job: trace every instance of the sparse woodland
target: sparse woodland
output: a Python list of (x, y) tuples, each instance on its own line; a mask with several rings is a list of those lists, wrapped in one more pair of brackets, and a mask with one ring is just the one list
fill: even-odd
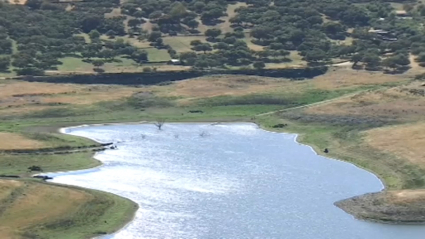
[[(293, 61), (294, 55), (299, 57), (310, 66), (327, 64), (337, 61), (351, 61), (356, 69), (381, 70), (392, 72), (403, 72), (409, 68), (411, 56), (421, 65), (425, 65), (425, 49), (423, 27), (425, 12), (425, 4), (399, 1), (404, 10), (396, 9), (390, 2), (362, 0), (277, 0), (273, 1), (255, 0), (236, 1), (216, 0), (191, 0), (183, 1), (161, 0), (130, 0), (122, 3), (118, 0), (89, 0), (82, 2), (61, 3), (38, 0), (29, 0), (23, 5), (0, 2), (0, 72), (15, 72), (19, 75), (41, 75), (48, 71), (58, 70), (59, 65), (68, 64), (64, 58), (75, 58), (92, 65), (94, 72), (104, 72), (103, 63), (113, 63), (125, 60), (137, 65), (151, 62), (156, 60), (180, 59), (180, 63), (197, 69), (222, 68), (241, 68), (252, 67), (258, 69), (266, 68), (269, 63), (279, 64)], [(175, 37), (181, 40), (184, 35), (190, 48), (183, 50), (173, 48), (172, 44), (166, 44)], [(155, 57), (159, 52), (169, 54), (165, 57)], [(229, 16), (229, 6), (236, 6), (233, 10)], [(146, 72), (156, 68), (144, 67)], [(195, 40), (189, 36), (199, 36)]]

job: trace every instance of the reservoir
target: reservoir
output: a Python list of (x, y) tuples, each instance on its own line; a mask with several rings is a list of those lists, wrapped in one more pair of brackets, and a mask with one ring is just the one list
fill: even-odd
[(389, 225), (360, 221), (333, 205), (335, 201), (370, 192), (380, 191), (383, 187), (382, 182), (373, 174), (347, 163), (319, 156), (309, 147), (296, 142), (296, 135), (269, 132), (261, 129), (256, 124), (244, 123), (218, 124), (203, 123), (165, 123), (161, 131), (153, 124), (95, 126), (78, 127), (65, 129), (66, 133), (89, 138), (101, 142), (115, 142), (118, 149), (99, 152), (95, 157), (102, 162), (103, 166), (93, 169), (72, 172), (48, 174), (54, 177), (53, 182), (79, 186), (110, 192), (134, 200), (140, 207), (135, 218), (130, 224), (115, 234), (102, 237), (115, 239), (156, 238), (241, 238), (318, 239), (397, 239), (403, 238), (416, 239), (425, 238), (425, 226)]

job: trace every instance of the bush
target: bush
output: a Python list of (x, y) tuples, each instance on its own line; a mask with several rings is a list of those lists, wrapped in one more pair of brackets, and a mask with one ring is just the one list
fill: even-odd
[(143, 72), (147, 72), (145, 73), (152, 72), (153, 71), (151, 67), (144, 67), (143, 70)]
[(93, 68), (93, 71), (97, 73), (103, 73), (106, 71), (104, 69), (100, 68)]

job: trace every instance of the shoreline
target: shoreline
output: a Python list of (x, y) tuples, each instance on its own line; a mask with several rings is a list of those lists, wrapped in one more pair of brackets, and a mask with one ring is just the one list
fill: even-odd
[[(300, 142), (299, 138), (300, 134), (298, 133), (282, 132), (278, 132), (270, 130), (264, 127), (259, 123), (255, 122), (243, 121), (230, 121), (224, 122), (210, 121), (194, 122), (187, 121), (183, 122), (167, 122), (173, 124), (186, 124), (190, 123), (199, 124), (208, 124), (215, 125), (223, 123), (224, 124), (253, 124), (261, 130), (270, 133), (276, 133), (290, 135), (294, 135), (294, 142), (300, 145), (306, 146), (318, 156), (331, 160), (339, 161), (350, 165), (358, 169), (363, 170), (374, 176), (381, 183), (382, 190), (374, 193), (382, 193), (386, 188), (385, 182), (376, 174), (369, 170), (359, 166), (351, 162), (349, 162), (335, 158), (328, 157), (319, 153), (319, 152), (315, 150), (313, 146)], [(119, 125), (130, 125), (149, 124), (155, 121), (142, 121), (136, 122), (132, 122), (112, 123), (86, 124), (76, 125), (77, 126), (62, 127), (58, 129), (58, 132), (78, 137), (82, 137), (87, 138), (96, 142), (101, 143), (94, 139), (82, 136), (78, 136), (70, 134), (66, 132), (68, 129), (72, 129), (88, 127), (96, 127)], [(360, 218), (353, 213), (347, 211), (342, 207), (338, 205), (338, 202), (345, 201), (352, 198), (348, 198), (337, 201), (333, 203), (334, 206), (339, 208), (348, 214), (353, 216), (353, 218), (357, 220), (361, 220), (373, 222), (381, 222), (378, 220), (374, 221)], [(133, 219), (124, 226), (117, 231), (113, 233), (102, 236), (96, 237), (93, 239), (99, 239), (105, 236), (111, 236), (123, 230), (129, 226), (133, 221), (137, 211), (141, 207), (138, 204), (138, 208), (134, 214)], [(103, 162), (95, 158), (97, 153), (92, 156), (102, 164), (94, 168), (99, 168), (103, 166)], [(85, 171), (83, 170), (79, 170), (75, 171), (66, 171), (71, 172)], [(395, 222), (394, 224), (404, 224), (406, 223)], [(123, 197), (133, 202), (130, 198)], [(355, 197), (360, 197), (364, 195), (354, 196)], [(123, 196), (113, 194), (120, 197)]]
[[(302, 142), (302, 138), (303, 134), (294, 132), (278, 132), (268, 128), (266, 128), (258, 122), (238, 120), (220, 121), (221, 122), (214, 121), (202, 120), (200, 121), (185, 121), (167, 122), (174, 124), (185, 124), (189, 123), (200, 124), (221, 124), (219, 123), (230, 124), (235, 123), (254, 124), (261, 130), (273, 133), (291, 134), (295, 135), (294, 140), (295, 143), (309, 147), (316, 155), (323, 157), (329, 160), (334, 160), (343, 162), (362, 170), (366, 171), (378, 179), (382, 186), (381, 190), (372, 193), (376, 195), (386, 195), (387, 191), (387, 184), (380, 176), (368, 168), (362, 167), (352, 162), (336, 158), (329, 157), (313, 146)], [(340, 200), (333, 203), (333, 205), (339, 208), (348, 214), (359, 220), (378, 223), (402, 225), (411, 225), (412, 220), (397, 220), (395, 215), (393, 219), (379, 219), (360, 216), (361, 210), (352, 209), (356, 207), (356, 203), (366, 198), (370, 193), (361, 195), (356, 195), (352, 197)], [(59, 128), (58, 131), (65, 134), (67, 129), (96, 126), (125, 125), (149, 124), (156, 121), (132, 121), (130, 122), (98, 123), (99, 124), (82, 124), (74, 126), (64, 127)], [(419, 220), (413, 219), (414, 223), (413, 224), (425, 224), (425, 218)], [(386, 205), (388, 210), (389, 209), (397, 208), (397, 205), (391, 204), (390, 202)], [(367, 199), (365, 203), (371, 203)], [(372, 204), (371, 209), (375, 208)], [(414, 211), (412, 208), (412, 216)]]

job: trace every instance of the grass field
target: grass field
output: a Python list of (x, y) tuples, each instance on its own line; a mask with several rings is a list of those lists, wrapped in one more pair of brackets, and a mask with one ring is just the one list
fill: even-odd
[(92, 64), (85, 62), (81, 61), (83, 60), (82, 58), (70, 57), (66, 57), (59, 60), (64, 64), (58, 66), (58, 71), (63, 72), (93, 72), (92, 68), (93, 69), (94, 68)]
[(170, 37), (164, 37), (164, 43), (169, 45), (175, 50), (179, 53), (184, 52), (190, 52), (192, 47), (190, 44), (191, 41), (195, 40), (199, 40), (203, 42), (206, 42), (206, 37), (204, 36), (172, 36)]
[(392, 126), (381, 128), (374, 129), (366, 132), (365, 141), (374, 148), (378, 150), (388, 152), (398, 157), (407, 159), (414, 164), (423, 165), (425, 166), (425, 152), (422, 147), (425, 143), (425, 138), (422, 133), (425, 132), (425, 122), (420, 122), (411, 124), (403, 125)]
[(0, 165), (4, 165), (0, 170), (0, 175), (12, 175), (29, 176), (32, 174), (38, 172), (29, 172), (28, 168), (34, 165), (42, 168), (44, 172), (69, 171), (74, 170), (78, 170), (95, 167), (100, 165), (100, 162), (92, 158), (93, 154), (92, 152), (84, 152), (80, 153), (67, 154), (55, 155), (49, 155), (45, 154), (35, 155), (3, 155), (0, 159)]
[(167, 61), (171, 60), (171, 58), (167, 51), (168, 50), (163, 49), (149, 48), (148, 49), (144, 49), (148, 54), (148, 59), (150, 62)]

